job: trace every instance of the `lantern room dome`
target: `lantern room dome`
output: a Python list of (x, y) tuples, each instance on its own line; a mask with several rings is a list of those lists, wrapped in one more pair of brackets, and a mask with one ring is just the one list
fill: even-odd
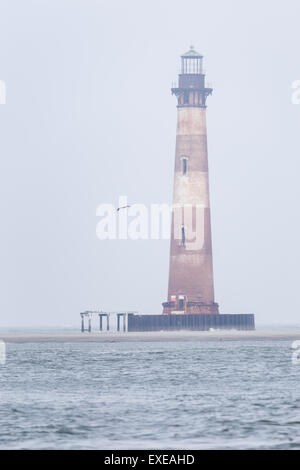
[(181, 57), (188, 58), (188, 57), (193, 58), (202, 58), (204, 57), (193, 48), (195, 47), (191, 45), (189, 51), (188, 51), (181, 56)]

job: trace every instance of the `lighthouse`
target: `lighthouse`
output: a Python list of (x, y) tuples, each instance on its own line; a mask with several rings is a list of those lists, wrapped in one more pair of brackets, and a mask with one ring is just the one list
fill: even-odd
[[(81, 312), (82, 324), (81, 330), (85, 333), (84, 320), (86, 314), (98, 313), (100, 331), (102, 331), (102, 318), (106, 318), (109, 331), (109, 316), (114, 313), (118, 316), (117, 330), (120, 331), (119, 319), (123, 319), (123, 332), (191, 330), (200, 331), (227, 329), (255, 330), (255, 317), (253, 313), (242, 314), (232, 313), (227, 314), (219, 313), (219, 307), (214, 298), (214, 289), (209, 187), (206, 118), (206, 104), (208, 96), (212, 94), (212, 89), (206, 85), (203, 67), (203, 57), (191, 46), (189, 51), (181, 56), (181, 68), (177, 85), (172, 88), (172, 93), (177, 99), (177, 125), (171, 235), (168, 296), (162, 304), (164, 310), (153, 314), (141, 314), (137, 312)], [(88, 331), (92, 331), (90, 323)]]
[(177, 99), (177, 123), (173, 199), (172, 221), (170, 251), (168, 295), (167, 301), (162, 304), (164, 314), (219, 314), (219, 309), (214, 297), (214, 289), (210, 208), (206, 118), (206, 105), (208, 96), (212, 94), (212, 88), (206, 86), (203, 68), (203, 56), (191, 46), (189, 51), (181, 56), (181, 68), (177, 85), (171, 90)]

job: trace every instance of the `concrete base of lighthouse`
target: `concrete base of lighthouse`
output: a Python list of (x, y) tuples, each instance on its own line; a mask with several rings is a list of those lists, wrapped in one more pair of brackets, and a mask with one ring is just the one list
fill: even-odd
[(177, 302), (173, 301), (163, 302), (163, 314), (219, 314), (219, 307), (217, 303), (208, 303), (197, 301), (190, 301), (184, 302), (181, 309)]

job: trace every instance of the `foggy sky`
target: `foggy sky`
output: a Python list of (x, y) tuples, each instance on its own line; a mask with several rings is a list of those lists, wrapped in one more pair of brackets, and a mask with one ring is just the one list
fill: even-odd
[(79, 312), (91, 308), (107, 310), (135, 310), (145, 313), (161, 313), (161, 302), (167, 300), (169, 241), (98, 240), (96, 236), (96, 207), (103, 202), (117, 204), (119, 195), (127, 195), (131, 203), (171, 203), (176, 129), (176, 100), (170, 93), (172, 81), (176, 80), (181, 56), (193, 44), (204, 56), (204, 67), (214, 90), (207, 103), (208, 147), (212, 219), (215, 296), (222, 313), (256, 313), (256, 324), (279, 323), (300, 323), (299, 276), (300, 249), (299, 197), (300, 151), (299, 127), (300, 106), (291, 103), (292, 81), (300, 79), (299, 47), (300, 41), (300, 6), (298, 1), (186, 1), (14, 0), (0, 0), (0, 80), (5, 80), (7, 93), (6, 104), (0, 106), (1, 273), (0, 326), (79, 325)]

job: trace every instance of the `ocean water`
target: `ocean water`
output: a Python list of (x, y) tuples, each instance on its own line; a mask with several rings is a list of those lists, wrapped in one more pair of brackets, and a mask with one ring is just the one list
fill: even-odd
[(300, 366), (292, 363), (291, 343), (287, 341), (218, 341), (194, 342), (81, 343), (7, 344), (7, 360), (0, 368), (0, 449), (9, 449), (300, 449)]

